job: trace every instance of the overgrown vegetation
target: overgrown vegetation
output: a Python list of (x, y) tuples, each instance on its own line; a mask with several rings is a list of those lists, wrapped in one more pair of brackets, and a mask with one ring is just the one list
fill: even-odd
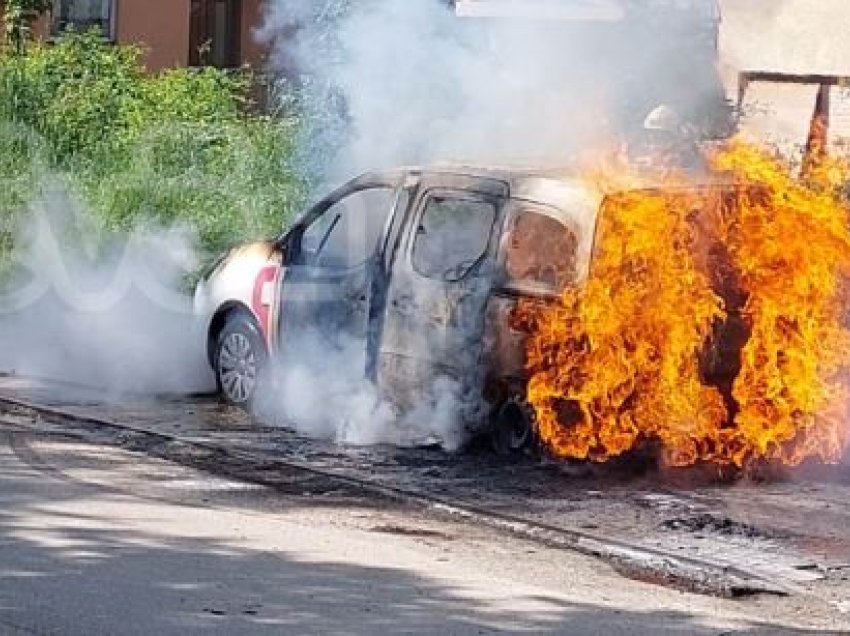
[[(10, 46), (0, 54), (0, 213), (6, 229), (36, 195), (46, 179), (63, 178), (107, 230), (125, 230), (140, 222), (186, 222), (196, 229), (206, 249), (213, 252), (238, 239), (277, 233), (300, 203), (305, 189), (290, 164), (298, 125), (294, 116), (271, 117), (247, 113), (246, 95), (248, 78), (215, 69), (176, 69), (153, 75), (144, 72), (139, 48), (106, 44), (96, 33), (70, 34), (54, 44), (34, 43), (21, 52)], [(0, 249), (10, 247), (8, 229)]]
[(22, 53), (26, 42), (30, 39), (32, 23), (52, 7), (52, 0), (3, 0), (3, 10), (2, 14), (5, 33), (4, 34), (5, 42), (18, 53)]

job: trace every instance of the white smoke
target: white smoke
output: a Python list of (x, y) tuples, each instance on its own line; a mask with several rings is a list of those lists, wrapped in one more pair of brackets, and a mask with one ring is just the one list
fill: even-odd
[(576, 151), (612, 138), (640, 121), (662, 101), (682, 102), (684, 108), (718, 97), (710, 50), (694, 55), (688, 47), (699, 38), (686, 27), (693, 22), (710, 34), (712, 21), (695, 7), (712, 5), (695, 1), (692, 9), (670, 12), (666, 21), (648, 19), (617, 22), (521, 19), (470, 19), (457, 17), (446, 3), (439, 0), (274, 0), (270, 5), (260, 37), (273, 44), (273, 63), (278, 70), (303, 81), (308, 108), (320, 113), (319, 145), (330, 142), (333, 147), (324, 167), (333, 181), (367, 170), (391, 166), (438, 162), (539, 165), (566, 164), (574, 159)]
[(436, 377), (429, 386), (424, 386), (413, 407), (402, 411), (364, 376), (363, 341), (344, 337), (332, 345), (315, 331), (289, 337), (298, 341), (297, 346), (290, 348), (285, 359), (273, 362), (264, 387), (254, 407), (255, 414), (260, 420), (288, 427), (307, 435), (350, 445), (370, 445), (385, 443), (401, 446), (438, 443), (448, 450), (457, 450), (467, 441), (470, 431), (465, 429), (463, 418), (467, 411), (457, 382), (447, 377)]
[(99, 228), (85, 209), (56, 184), (31, 206), (15, 236), (15, 269), (3, 286), (0, 307), (0, 371), (72, 382), (102, 389), (108, 394), (197, 391), (211, 388), (211, 380), (199, 338), (193, 333), (192, 306), (183, 277), (197, 266), (192, 232), (185, 228), (138, 227), (128, 234), (112, 234)]

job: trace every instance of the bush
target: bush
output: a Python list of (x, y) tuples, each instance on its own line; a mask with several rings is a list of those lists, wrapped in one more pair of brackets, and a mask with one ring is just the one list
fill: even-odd
[[(215, 253), (229, 243), (251, 236), (276, 234), (302, 202), (304, 187), (291, 165), (299, 121), (289, 113), (275, 118), (247, 114), (245, 99), (250, 78), (216, 69), (177, 69), (150, 76), (144, 72), (138, 47), (108, 45), (95, 33), (69, 34), (54, 45), (35, 44), (24, 53), (0, 52), (0, 200), (0, 212), (5, 228), (35, 195), (39, 177), (51, 171), (61, 173), (103, 226), (115, 230), (127, 229), (140, 221), (187, 222), (196, 228), (206, 249)], [(8, 236), (0, 239), (0, 251), (8, 247)]]

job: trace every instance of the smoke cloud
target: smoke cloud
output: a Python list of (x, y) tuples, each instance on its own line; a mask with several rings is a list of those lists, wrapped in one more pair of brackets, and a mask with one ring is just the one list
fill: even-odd
[(100, 229), (86, 212), (60, 185), (54, 185), (34, 204), (20, 223), (15, 240), (15, 268), (3, 285), (0, 306), (0, 371), (72, 382), (102, 389), (108, 394), (201, 391), (213, 386), (200, 343), (204, 341), (193, 332), (192, 301), (183, 278), (197, 266), (193, 234), (185, 228), (138, 227), (128, 234), (111, 234)]
[(365, 364), (363, 342), (355, 338), (343, 337), (332, 343), (316, 331), (308, 330), (288, 337), (297, 345), (290, 347), (285, 358), (272, 363), (264, 388), (254, 406), (255, 415), (262, 421), (292, 428), (304, 434), (350, 445), (370, 445), (384, 443), (405, 446), (436, 443), (451, 451), (457, 450), (466, 442), (472, 431), (464, 427), (471, 399), (463, 396), (458, 382), (448, 377), (436, 377), (429, 386), (423, 386), (413, 405), (403, 410), (380, 392), (376, 385), (364, 376)]
[[(442, 162), (539, 165), (568, 164), (580, 149), (636, 131), (653, 108), (665, 102), (679, 109), (686, 120), (701, 123), (725, 99), (714, 66), (715, 21), (711, 3), (697, 2), (656, 15), (646, 9), (632, 17), (624, 7), (621, 20), (535, 20), (533, 11), (517, 12), (525, 17), (498, 19), (458, 18), (448, 3), (437, 0), (366, 0), (358, 3), (339, 0), (277, 0), (271, 3), (260, 37), (273, 45), (275, 69), (299, 83), (314, 121), (307, 169), (321, 169), (330, 180), (339, 180), (362, 171), (396, 165)], [(516, 1), (518, 10), (532, 4)]]

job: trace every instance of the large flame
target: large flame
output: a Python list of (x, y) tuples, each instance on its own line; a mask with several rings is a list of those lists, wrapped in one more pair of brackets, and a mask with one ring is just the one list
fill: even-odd
[(684, 186), (683, 177), (668, 177), (669, 183), (650, 189), (627, 188), (606, 197), (601, 209), (591, 274), (585, 285), (565, 290), (560, 302), (550, 306), (526, 304), (519, 309), (519, 321), (529, 330), (527, 362), (529, 372), (528, 399), (536, 409), (539, 437), (557, 456), (603, 461), (647, 443), (659, 444), (666, 462), (680, 466), (703, 462), (740, 466), (762, 461), (796, 464), (811, 456), (827, 462), (839, 460), (850, 438), (846, 412), (849, 401), (850, 332), (844, 322), (845, 285), (850, 269), (850, 234), (848, 212), (835, 185), (847, 173), (830, 165), (807, 181), (797, 180), (783, 163), (742, 142), (734, 142), (711, 158), (714, 185)]

